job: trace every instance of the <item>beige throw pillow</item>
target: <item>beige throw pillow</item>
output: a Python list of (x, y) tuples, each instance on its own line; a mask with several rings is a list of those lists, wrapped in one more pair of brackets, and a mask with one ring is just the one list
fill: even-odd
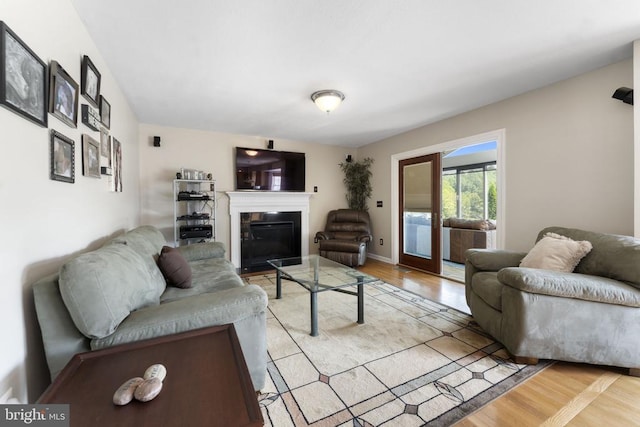
[(553, 233), (546, 233), (542, 239), (537, 243), (521, 261), (520, 267), (534, 268), (559, 271), (564, 272), (572, 272), (583, 257), (587, 255), (592, 249), (592, 244), (588, 241), (575, 241), (567, 237)]

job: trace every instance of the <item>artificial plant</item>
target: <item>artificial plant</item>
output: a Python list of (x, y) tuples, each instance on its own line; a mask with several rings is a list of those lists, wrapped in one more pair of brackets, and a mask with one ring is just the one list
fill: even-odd
[(344, 181), (347, 191), (346, 196), (349, 208), (364, 211), (368, 211), (367, 200), (372, 196), (372, 186), (370, 180), (372, 173), (370, 168), (374, 160), (368, 157), (361, 161), (341, 162), (340, 167), (345, 174)]

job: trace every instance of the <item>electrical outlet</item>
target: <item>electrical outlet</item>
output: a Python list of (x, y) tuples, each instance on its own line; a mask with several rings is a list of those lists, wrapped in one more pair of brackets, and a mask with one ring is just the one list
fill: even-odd
[(313, 190), (316, 194), (318, 192), (318, 188), (319, 187), (315, 186), (314, 185)]
[(376, 204), (376, 206), (380, 208), (381, 207), (383, 207), (383, 201), (377, 201)]
[(381, 245), (382, 247), (383, 243), (383, 238), (380, 238), (379, 241), (379, 245)]

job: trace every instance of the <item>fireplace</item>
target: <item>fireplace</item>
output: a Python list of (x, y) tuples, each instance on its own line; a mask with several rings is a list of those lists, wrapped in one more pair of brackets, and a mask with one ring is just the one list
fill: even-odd
[[(309, 254), (309, 199), (313, 193), (292, 192), (244, 191), (231, 191), (226, 193), (229, 197), (231, 262), (241, 271), (249, 271), (244, 268), (256, 268), (252, 271), (259, 271), (257, 266), (249, 267), (243, 254), (244, 248), (251, 244), (253, 254), (257, 259), (253, 263), (262, 264), (266, 270), (266, 260), (279, 257), (298, 256), (305, 256)], [(280, 250), (290, 242), (291, 234), (293, 228), (294, 251)], [(266, 243), (272, 238), (272, 244)]]
[(301, 212), (268, 212), (240, 213), (241, 268), (241, 273), (261, 271), (272, 269), (267, 262), (268, 259), (299, 257), (301, 253)]

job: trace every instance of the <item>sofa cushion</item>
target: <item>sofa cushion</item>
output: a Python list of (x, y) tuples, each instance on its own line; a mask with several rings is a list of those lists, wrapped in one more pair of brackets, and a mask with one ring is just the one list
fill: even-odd
[(167, 287), (165, 291), (160, 297), (161, 303), (164, 303), (196, 295), (244, 286), (244, 284), (236, 272), (235, 267), (228, 260), (223, 259), (212, 259), (195, 261), (189, 263), (192, 273), (192, 288), (183, 289), (174, 287)]
[(547, 233), (531, 250), (520, 262), (520, 267), (551, 270), (565, 272), (569, 273), (573, 271), (582, 258), (592, 249), (592, 244), (588, 241), (575, 241), (571, 238), (554, 233)]
[(77, 328), (88, 338), (102, 338), (114, 332), (120, 323), (124, 319), (134, 310), (159, 303), (160, 294), (141, 255), (126, 244), (111, 244), (94, 251), (83, 254), (69, 261), (62, 266), (59, 280), (60, 292), (67, 308)]
[(168, 285), (180, 288), (190, 288), (192, 285), (192, 271), (190, 266), (187, 261), (179, 250), (168, 246), (164, 246), (158, 259), (158, 265), (162, 273), (166, 280)]
[(163, 336), (200, 328), (237, 322), (243, 319), (264, 313), (267, 307), (268, 299), (266, 292), (257, 285), (247, 285), (214, 293), (207, 293), (190, 298), (185, 298), (157, 306), (145, 308), (134, 312), (124, 321), (115, 333), (105, 338), (91, 340), (91, 346), (93, 350), (131, 342)]

